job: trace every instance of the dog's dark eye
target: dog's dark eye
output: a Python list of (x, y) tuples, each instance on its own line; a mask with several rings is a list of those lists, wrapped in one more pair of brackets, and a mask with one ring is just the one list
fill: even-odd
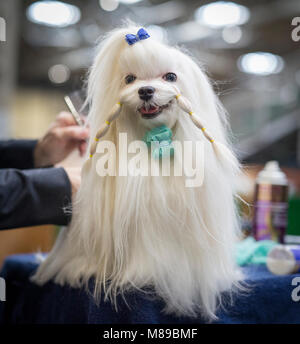
[(136, 77), (134, 75), (130, 74), (126, 76), (125, 79), (125, 83), (128, 84), (129, 84), (135, 81), (136, 79)]
[(167, 74), (163, 75), (163, 79), (170, 82), (175, 82), (177, 79), (177, 75), (174, 73), (168, 72), (170, 73), (165, 73)]

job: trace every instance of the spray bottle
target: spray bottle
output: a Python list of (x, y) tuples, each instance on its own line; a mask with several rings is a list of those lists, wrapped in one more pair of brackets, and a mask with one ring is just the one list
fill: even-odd
[(287, 224), (288, 194), (288, 183), (287, 178), (283, 171), (280, 169), (277, 161), (268, 161), (263, 170), (259, 172), (256, 182), (254, 206), (254, 212), (253, 233), (256, 240), (273, 240), (280, 243), (284, 243), (284, 237), (286, 232)]

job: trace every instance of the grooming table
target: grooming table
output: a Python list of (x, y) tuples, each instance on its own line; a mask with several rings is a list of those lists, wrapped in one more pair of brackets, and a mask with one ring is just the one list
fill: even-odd
[[(38, 266), (34, 255), (27, 255), (13, 255), (6, 259), (0, 275), (6, 280), (6, 302), (0, 302), (0, 323), (76, 323), (121, 324), (136, 323), (158, 324), (173, 323), (177, 324), (192, 323), (201, 323), (205, 321), (200, 317), (192, 319), (185, 317), (178, 318), (172, 315), (166, 315), (161, 312), (163, 305), (162, 301), (156, 300), (140, 292), (133, 292), (126, 295), (127, 306), (123, 299), (119, 296), (117, 312), (109, 302), (104, 302), (103, 297), (99, 305), (95, 304), (92, 296), (81, 289), (74, 289), (66, 286), (62, 287), (51, 282), (42, 287), (38, 287), (30, 282), (29, 278)], [(300, 274), (288, 276), (275, 276), (268, 272), (264, 265), (251, 265), (243, 268), (249, 290), (246, 294), (234, 296), (232, 306), (228, 301), (224, 309), (220, 309), (218, 313), (219, 319), (216, 323), (300, 323), (300, 303), (292, 300), (292, 290), (298, 286), (292, 284), (292, 279)], [(300, 290), (296, 294), (300, 297)], [(300, 286), (300, 277), (297, 285)]]

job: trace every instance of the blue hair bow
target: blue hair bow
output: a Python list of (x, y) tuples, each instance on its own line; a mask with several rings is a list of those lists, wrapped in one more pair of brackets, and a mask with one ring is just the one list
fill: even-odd
[(143, 40), (149, 38), (150, 36), (144, 28), (142, 28), (138, 30), (137, 35), (131, 34), (126, 34), (125, 38), (126, 42), (130, 45), (132, 45), (139, 41), (139, 40)]

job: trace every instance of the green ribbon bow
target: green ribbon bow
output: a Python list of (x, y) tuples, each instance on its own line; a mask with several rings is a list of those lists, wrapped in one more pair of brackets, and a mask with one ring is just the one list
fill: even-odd
[(173, 156), (174, 154), (174, 148), (172, 144), (172, 130), (165, 125), (162, 125), (162, 126), (154, 128), (147, 132), (144, 138), (145, 143), (146, 142), (147, 146), (152, 148), (152, 154), (153, 158), (158, 159), (164, 156), (168, 155)]

